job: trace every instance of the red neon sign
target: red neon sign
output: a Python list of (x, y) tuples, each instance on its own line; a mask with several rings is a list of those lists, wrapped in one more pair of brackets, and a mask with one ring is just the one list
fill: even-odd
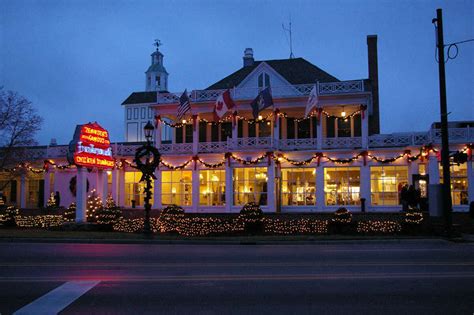
[(91, 123), (83, 125), (77, 125), (74, 138), (70, 145), (70, 149), (74, 148), (73, 157), (74, 164), (90, 168), (94, 167), (103, 169), (112, 168), (114, 167), (115, 162), (112, 156), (112, 149), (111, 149), (108, 131), (103, 128), (97, 123)]

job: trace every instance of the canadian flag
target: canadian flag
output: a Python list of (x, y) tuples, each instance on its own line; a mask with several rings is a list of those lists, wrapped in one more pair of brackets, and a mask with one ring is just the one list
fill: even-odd
[(220, 119), (229, 111), (236, 106), (232, 99), (230, 94), (230, 90), (228, 89), (222, 93), (217, 99), (215, 105), (214, 113), (214, 117), (216, 121)]

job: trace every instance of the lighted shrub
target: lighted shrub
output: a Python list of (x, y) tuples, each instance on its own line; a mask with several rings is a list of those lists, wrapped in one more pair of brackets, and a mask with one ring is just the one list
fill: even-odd
[(161, 211), (158, 222), (160, 227), (159, 231), (163, 233), (178, 232), (178, 227), (180, 223), (184, 218), (185, 212), (183, 208), (179, 206), (173, 204), (166, 207)]
[(244, 224), (244, 231), (248, 234), (256, 234), (264, 232), (264, 219), (263, 221), (264, 216), (263, 212), (260, 207), (260, 206), (253, 202), (251, 202), (244, 205), (239, 214), (238, 220)]
[(19, 209), (13, 206), (10, 206), (5, 210), (5, 214), (3, 219), (3, 223), (5, 226), (9, 226), (11, 227), (16, 226), (16, 219), (19, 215)]
[(70, 204), (70, 205), (63, 214), (64, 223), (65, 222), (75, 222), (76, 214), (76, 203), (74, 202)]
[(106, 201), (105, 207), (99, 209), (97, 213), (97, 223), (104, 229), (108, 230), (112, 230), (113, 226), (119, 221), (122, 216), (122, 212), (120, 208), (116, 204), (112, 197), (109, 195)]
[(343, 224), (347, 224), (352, 222), (352, 214), (350, 211), (343, 207), (341, 207), (333, 213), (332, 223)]

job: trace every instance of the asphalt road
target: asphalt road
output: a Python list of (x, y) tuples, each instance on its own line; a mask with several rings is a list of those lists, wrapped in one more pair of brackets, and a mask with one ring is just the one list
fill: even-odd
[(309, 314), (474, 314), (474, 244), (461, 244), (438, 240), (429, 241), (367, 242), (349, 244), (333, 243), (317, 245), (166, 245), (148, 244), (128, 245), (106, 244), (50, 244), (0, 243), (0, 314), (43, 314), (59, 312), (65, 314)]

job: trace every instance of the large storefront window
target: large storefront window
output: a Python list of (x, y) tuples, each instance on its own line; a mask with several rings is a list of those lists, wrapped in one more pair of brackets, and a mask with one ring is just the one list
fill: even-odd
[(199, 173), (200, 201), (200, 205), (207, 206), (221, 206), (225, 205), (225, 170), (201, 170)]
[[(125, 207), (140, 207), (144, 205), (144, 199), (145, 195), (144, 190), (146, 185), (145, 181), (139, 182), (142, 176), (142, 172), (125, 172)], [(150, 203), (153, 204), (153, 194)], [(154, 184), (152, 180), (152, 192)]]
[(356, 205), (360, 204), (360, 167), (335, 167), (333, 168), (324, 168), (325, 187), (324, 188), (326, 200), (326, 205)]
[[(457, 165), (451, 165), (450, 169), (451, 183), (451, 187), (452, 205), (466, 205), (469, 203), (468, 192), (467, 164), (467, 163)], [(443, 183), (443, 174), (442, 167), (440, 167), (440, 183)]]
[(236, 168), (233, 173), (234, 189), (234, 205), (243, 205), (249, 202), (254, 202), (261, 205), (267, 205), (267, 194), (268, 190), (267, 185), (267, 167), (248, 167), (246, 168)]
[(316, 168), (294, 168), (292, 169), (281, 169), (282, 177), (281, 179), (282, 183), (282, 190), (281, 188), (282, 202), (282, 206), (294, 206), (315, 205), (316, 201)]
[(192, 172), (190, 171), (174, 170), (176, 171), (162, 171), (162, 202), (163, 206), (171, 204), (175, 204), (181, 206), (192, 206)]
[(401, 204), (400, 193), (404, 185), (408, 184), (408, 166), (378, 166), (376, 167), (371, 167), (371, 205), (397, 205)]

